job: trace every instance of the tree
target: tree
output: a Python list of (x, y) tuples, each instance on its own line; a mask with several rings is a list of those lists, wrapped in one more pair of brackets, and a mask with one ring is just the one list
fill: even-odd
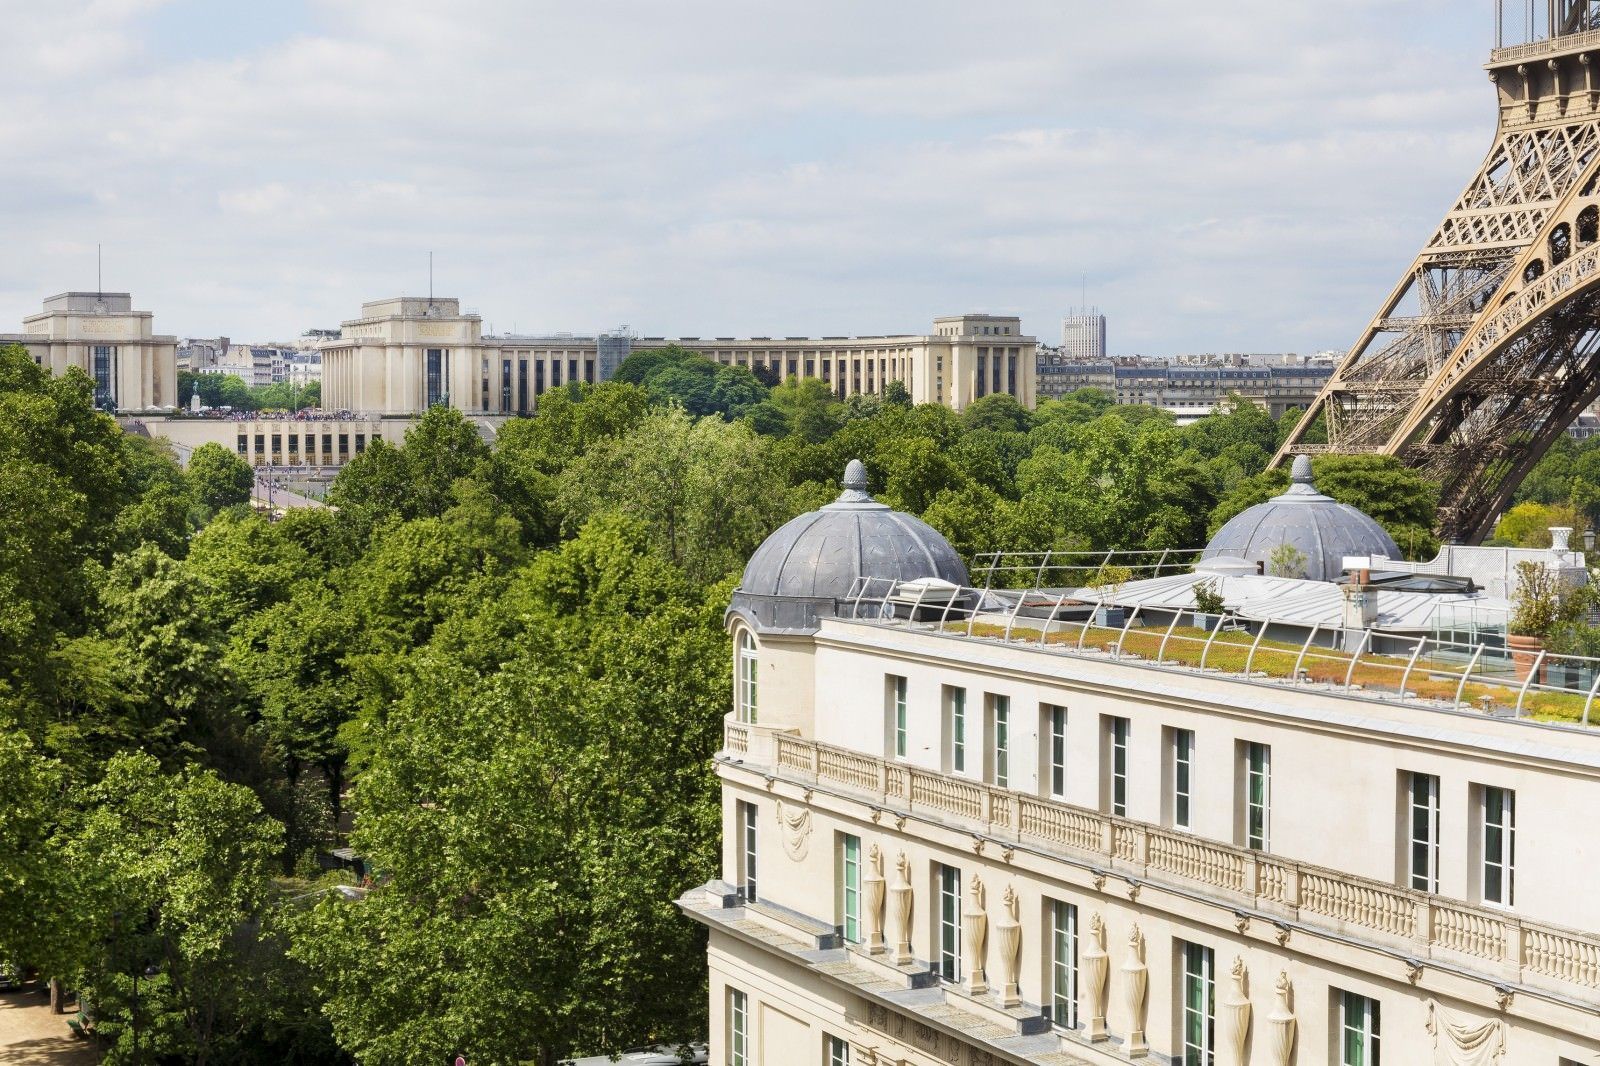
[(248, 503), (255, 480), (254, 472), (247, 463), (236, 454), (218, 443), (208, 442), (195, 449), (191, 454), (185, 477), (197, 502), (211, 513), (239, 504)]
[(52, 959), (55, 949), (51, 932), (56, 921), (71, 911), (71, 905), (64, 899), (66, 875), (59, 852), (49, 846), (57, 823), (65, 774), (59, 764), (40, 756), (23, 734), (0, 723), (0, 809), (6, 813), (0, 820), (0, 958), (11, 962), (43, 963)]
[(218, 397), (219, 405), (242, 411), (254, 411), (259, 409), (259, 403), (253, 390), (243, 379), (235, 375), (222, 375)]
[(1587, 524), (1571, 505), (1548, 505), (1529, 501), (1518, 504), (1501, 516), (1494, 529), (1492, 539), (1497, 543), (1522, 548), (1549, 548), (1552, 540), (1549, 528), (1564, 526), (1571, 528), (1580, 534)]
[(359, 812), (354, 844), (390, 876), (358, 905), (327, 899), (312, 913), (293, 950), (315, 973), (340, 1043), (369, 1066), (432, 1064), (462, 1053), (471, 1061), (554, 1061), (576, 1049), (618, 1051), (630, 1045), (689, 1039), (704, 1029), (703, 939), (670, 903), (685, 885), (701, 882), (716, 869), (720, 802), (707, 761), (719, 743), (720, 711), (730, 698), (720, 617), (728, 585), (697, 590), (648, 548), (646, 535), (626, 522), (598, 521), (527, 568), (500, 599), (482, 602), (483, 625), (469, 644), (479, 656), (488, 632), (503, 642), (502, 665), (486, 676), (479, 660), (463, 661), (439, 647), (418, 654), (355, 791)]
[(968, 428), (1001, 431), (1025, 432), (1033, 426), (1033, 417), (1018, 402), (1014, 397), (1004, 393), (991, 393), (972, 402), (962, 413), (962, 421)]
[(459, 410), (436, 404), (406, 433), (402, 447), (396, 449), (378, 440), (343, 467), (330, 488), (327, 501), (350, 513), (350, 520), (366, 535), (387, 518), (441, 517), (456, 501), (453, 491), (456, 480), (476, 475), (491, 453), (478, 430)]
[(691, 419), (679, 408), (651, 414), (628, 436), (600, 441), (562, 473), (558, 498), (569, 530), (574, 531), (596, 514), (620, 514), (640, 523), (658, 551), (697, 581), (713, 582), (741, 566), (752, 551), (787, 515), (781, 476), (761, 438), (743, 424)]
[(910, 407), (912, 403), (911, 393), (903, 381), (897, 379), (889, 382), (884, 386), (882, 397), (883, 405), (887, 407)]

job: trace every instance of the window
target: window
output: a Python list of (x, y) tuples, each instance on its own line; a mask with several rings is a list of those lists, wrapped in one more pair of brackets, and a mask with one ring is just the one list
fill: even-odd
[(749, 630), (741, 630), (738, 640), (737, 658), (736, 705), (737, 718), (740, 722), (754, 724), (757, 720), (758, 664), (755, 641)]
[(950, 753), (950, 770), (955, 773), (966, 773), (966, 747), (967, 724), (966, 719), (966, 692), (964, 688), (946, 686), (945, 690), (949, 719)]
[(1380, 1014), (1378, 1001), (1348, 992), (1337, 992), (1339, 1017), (1339, 1056), (1337, 1060), (1339, 1066), (1379, 1066), (1379, 1030)]
[(748, 1066), (749, 1062), (748, 1054), (749, 1048), (748, 1006), (746, 994), (740, 990), (729, 988), (729, 1060), (730, 1066)]
[(1417, 890), (1434, 893), (1439, 891), (1439, 821), (1440, 817), (1439, 780), (1436, 776), (1413, 772), (1408, 774), (1408, 825), (1409, 829), (1408, 874), (1410, 887)]
[(1046, 706), (1048, 745), (1048, 772), (1047, 776), (1051, 797), (1065, 798), (1066, 778), (1066, 737), (1067, 715), (1066, 708), (1058, 706)]
[(907, 678), (900, 676), (889, 675), (890, 710), (894, 757), (899, 758), (907, 757), (908, 745)]
[(1170, 733), (1171, 768), (1170, 773), (1170, 823), (1175, 828), (1187, 831), (1192, 829), (1191, 797), (1194, 743), (1194, 731), (1183, 729), (1172, 729)]
[(849, 1066), (850, 1062), (849, 1046), (847, 1042), (840, 1038), (830, 1035), (825, 1035), (825, 1045), (827, 1066)]
[(1512, 790), (1486, 786), (1481, 789), (1482, 857), (1482, 898), (1485, 903), (1508, 907), (1513, 906), (1514, 896), (1515, 827), (1515, 794)]
[(1271, 750), (1268, 745), (1251, 742), (1245, 745), (1246, 778), (1245, 785), (1246, 815), (1245, 835), (1247, 848), (1265, 852), (1270, 847)]
[(94, 381), (95, 405), (101, 407), (115, 403), (115, 394), (112, 367), (112, 347), (103, 345), (95, 345), (92, 354), (92, 376)]
[(993, 784), (999, 787), (1008, 787), (1009, 773), (1009, 697), (1001, 695), (992, 695), (988, 698), (990, 702), (991, 748), (991, 774)]
[(839, 882), (839, 903), (842, 920), (843, 935), (850, 943), (859, 943), (862, 939), (860, 926), (861, 904), (861, 842), (857, 835), (841, 834), (838, 860)]
[(1115, 816), (1127, 816), (1127, 788), (1129, 720), (1124, 717), (1103, 717), (1104, 728), (1102, 762), (1103, 769), (1102, 782), (1103, 795), (1102, 806)]
[(943, 980), (954, 982), (960, 980), (961, 930), (961, 895), (960, 870), (954, 867), (941, 865), (937, 867), (939, 881), (938, 948), (937, 971)]
[(1077, 909), (1073, 904), (1057, 901), (1050, 901), (1051, 935), (1051, 1018), (1057, 1027), (1068, 1029), (1076, 1028), (1078, 1024), (1077, 1007), (1078, 948), (1077, 935)]
[(428, 348), (425, 355), (426, 393), (426, 406), (431, 407), (441, 402), (444, 397), (443, 368), (443, 349)]
[(1182, 1035), (1183, 1043), (1182, 1066), (1213, 1066), (1215, 1043), (1214, 974), (1214, 955), (1211, 949), (1195, 944), (1183, 943), (1182, 948)]
[(753, 804), (738, 800), (736, 804), (737, 838), (739, 845), (738, 895), (742, 900), (751, 901), (757, 899), (757, 830), (758, 808)]

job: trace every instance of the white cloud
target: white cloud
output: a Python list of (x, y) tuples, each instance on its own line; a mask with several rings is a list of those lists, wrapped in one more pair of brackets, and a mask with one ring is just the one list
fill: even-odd
[(164, 331), (267, 337), (337, 323), (366, 299), (423, 286), (427, 250), (437, 252), (438, 283), (501, 327), (592, 329), (626, 321), (651, 335), (921, 330), (935, 314), (977, 307), (1014, 310), (1047, 339), (1087, 273), (1093, 299), (1109, 309), (1116, 350), (1311, 349), (1348, 344), (1487, 147), (1494, 103), (1479, 69), (1490, 26), (1464, 27), (1444, 0), (1351, 0), (1327, 6), (1239, 0), (1225, 8), (1167, 0), (1138, 7), (1018, 0), (1004, 4), (712, 2), (313, 0), (305, 18), (251, 48), (167, 53), (145, 31), (158, 0), (0, 1), (19, 59), (0, 70), (0, 138), (23, 147), (0, 175), (0, 225), (15, 253), (0, 258), (0, 331), (58, 289), (84, 284), (96, 241), (107, 244), (107, 283), (131, 289)]

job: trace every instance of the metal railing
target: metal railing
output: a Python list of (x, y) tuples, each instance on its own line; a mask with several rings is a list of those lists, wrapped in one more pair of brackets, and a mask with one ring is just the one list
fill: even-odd
[(1454, 964), (1567, 994), (1590, 994), (1600, 986), (1600, 936), (1530, 920), (1505, 912), (1205, 839), (1182, 832), (872, 756), (735, 721), (725, 720), (725, 755), (805, 784), (826, 784), (888, 809), (928, 815), (997, 841), (1023, 844), (1086, 862), (1110, 875), (1187, 889), (1337, 934), (1356, 934), (1419, 959)]
[(1189, 572), (1200, 559), (1203, 548), (1153, 550), (1069, 550), (1034, 552), (987, 552), (973, 556), (972, 575), (983, 578), (984, 587), (1000, 589), (1074, 587), (1096, 584), (1107, 579), (1132, 580)]
[(836, 614), (849, 620), (1032, 647), (1049, 653), (1117, 659), (1153, 667), (1202, 672), (1246, 682), (1329, 691), (1436, 710), (1469, 708), (1503, 717), (1588, 727), (1600, 689), (1600, 659), (1552, 653), (1541, 648), (1515, 649), (1498, 642), (1472, 643), (1286, 620), (1250, 619), (1251, 631), (1227, 614), (1209, 617), (1205, 626), (1192, 606), (1141, 605), (1125, 608), (1113, 603), (1115, 589), (1010, 589), (858, 578)]

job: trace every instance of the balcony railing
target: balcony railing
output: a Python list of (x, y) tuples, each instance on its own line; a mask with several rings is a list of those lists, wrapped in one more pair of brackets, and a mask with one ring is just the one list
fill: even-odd
[(1202, 626), (1192, 605), (1162, 604), (1116, 607), (1112, 590), (1028, 587), (1020, 589), (954, 587), (861, 578), (838, 604), (837, 615), (848, 620), (1038, 649), (1050, 653), (1113, 660), (1229, 678), (1246, 683), (1296, 687), (1437, 710), (1473, 709), (1507, 719), (1533, 719), (1549, 724), (1588, 727), (1600, 693), (1600, 659), (1535, 650), (1511, 650), (1498, 640), (1467, 642), (1369, 629), (1353, 629), (1293, 619), (1252, 618), (1253, 633), (1225, 614)]
[(1112, 875), (1189, 890), (1234, 906), (1383, 945), (1410, 959), (1467, 969), (1495, 981), (1512, 981), (1564, 995), (1590, 997), (1600, 986), (1600, 937), (1386, 883), (1199, 838), (1193, 835), (830, 746), (731, 720), (725, 723), (725, 758), (775, 769), (778, 775), (806, 784), (826, 784), (885, 809), (925, 815), (1001, 842), (1023, 844), (1087, 863)]

